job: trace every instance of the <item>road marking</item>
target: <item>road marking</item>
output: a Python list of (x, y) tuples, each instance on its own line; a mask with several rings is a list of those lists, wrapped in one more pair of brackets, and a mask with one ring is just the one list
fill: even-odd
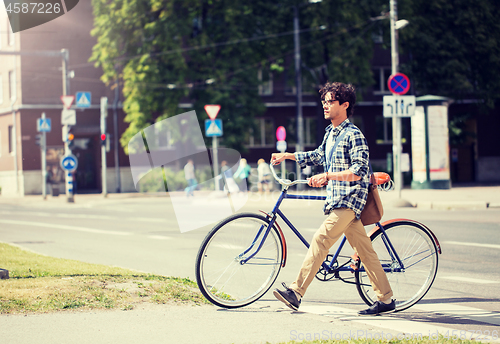
[(169, 240), (173, 239), (171, 237), (156, 235), (152, 235), (148, 236), (148, 238), (158, 240)]
[[(379, 336), (383, 335), (383, 338), (377, 338), (377, 334), (366, 331), (357, 331), (351, 333), (358, 339), (368, 339), (367, 336), (373, 336), (373, 339), (391, 340), (394, 339), (420, 339), (426, 336), (437, 340), (438, 334), (451, 336), (459, 330), (441, 326), (436, 326), (428, 323), (398, 318), (395, 313), (382, 316), (370, 317), (357, 316), (357, 311), (349, 309), (333, 306), (321, 306), (302, 304), (300, 310), (301, 311), (328, 317), (334, 317), (340, 320), (363, 324), (371, 327), (377, 327), (393, 331), (393, 333), (382, 332)], [(465, 331), (466, 340), (480, 336), (480, 334), (476, 334), (470, 331)], [(494, 339), (490, 336), (481, 336), (481, 340), (486, 341), (493, 341)], [(433, 306), (433, 303), (428, 306)]]
[(446, 279), (459, 281), (464, 282), (474, 283), (481, 284), (492, 284), (499, 283), (499, 281), (494, 281), (481, 279), (475, 278), (470, 278), (458, 276), (440, 276), (437, 278), (442, 279)]
[(144, 222), (161, 223), (167, 223), (168, 219), (157, 218), (135, 217), (129, 217), (125, 218), (116, 216), (101, 215), (83, 214), (79, 214), (59, 213), (55, 214), (40, 212), (20, 212), (4, 211), (0, 211), (0, 214), (6, 215), (25, 216), (36, 216), (47, 217), (72, 218), (96, 219), (101, 220), (109, 220), (113, 221), (118, 220), (128, 220)]
[(492, 244), (473, 243), (467, 242), (448, 241), (444, 241), (443, 244), (459, 245), (464, 246), (482, 247), (487, 248), (491, 248), (500, 249), (500, 245)]
[(496, 325), (500, 325), (500, 312), (493, 312), (477, 308), (466, 306), (453, 304), (441, 303), (433, 303), (431, 304), (418, 304), (412, 307), (424, 311), (437, 313), (455, 316), (462, 318)]
[(90, 228), (74, 226), (65, 225), (49, 224), (37, 222), (24, 221), (14, 220), (8, 220), (0, 219), (0, 223), (19, 225), (33, 226), (54, 229), (77, 231), (83, 232), (100, 234), (119, 235), (125, 236), (128, 235), (132, 235), (132, 233), (127, 232), (113, 231), (101, 230)]

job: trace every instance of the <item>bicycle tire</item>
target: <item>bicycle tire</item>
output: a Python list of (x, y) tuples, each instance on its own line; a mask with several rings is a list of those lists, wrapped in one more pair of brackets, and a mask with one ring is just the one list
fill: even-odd
[(270, 220), (260, 214), (248, 213), (241, 213), (229, 216), (218, 224), (207, 234), (200, 247), (196, 260), (196, 280), (201, 293), (212, 303), (223, 308), (236, 308), (248, 305), (258, 300), (268, 291), (276, 279), (281, 269), (283, 251), (279, 233), (275, 226), (272, 227), (262, 247), (255, 256), (245, 264), (238, 263), (242, 257), (247, 257), (253, 253), (258, 246), (259, 239), (251, 251), (242, 255), (246, 248), (250, 247), (262, 225), (268, 227)]
[[(388, 279), (394, 294), (393, 297), (396, 301), (396, 312), (407, 309), (422, 299), (431, 287), (437, 273), (438, 263), (438, 250), (433, 237), (425, 227), (417, 223), (409, 221), (397, 221), (383, 226), (389, 238), (405, 267), (404, 272), (386, 272)], [(399, 267), (397, 261), (391, 258), (382, 238), (382, 231), (379, 227), (371, 236), (372, 245), (382, 265), (387, 264), (395, 268)], [(355, 277), (358, 293), (366, 304), (370, 306), (377, 300), (376, 296), (365, 272), (355, 271)]]

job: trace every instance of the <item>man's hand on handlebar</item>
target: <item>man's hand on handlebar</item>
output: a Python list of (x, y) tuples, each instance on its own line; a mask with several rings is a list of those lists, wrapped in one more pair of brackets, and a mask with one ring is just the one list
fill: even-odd
[(308, 185), (312, 187), (321, 187), (325, 186), (328, 182), (327, 175), (327, 173), (320, 173), (322, 174), (315, 175), (310, 178), (308, 178)]
[(286, 160), (286, 157), (287, 153), (273, 153), (271, 157), (271, 164), (273, 165), (277, 165)]

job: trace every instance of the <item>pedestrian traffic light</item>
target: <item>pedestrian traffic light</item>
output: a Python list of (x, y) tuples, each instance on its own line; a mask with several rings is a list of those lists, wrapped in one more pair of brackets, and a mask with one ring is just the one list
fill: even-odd
[(42, 138), (42, 134), (37, 134), (35, 137), (35, 144), (39, 146), (41, 146), (42, 142), (41, 144)]
[(101, 144), (102, 146), (106, 145), (106, 134), (101, 134), (100, 139), (101, 137)]

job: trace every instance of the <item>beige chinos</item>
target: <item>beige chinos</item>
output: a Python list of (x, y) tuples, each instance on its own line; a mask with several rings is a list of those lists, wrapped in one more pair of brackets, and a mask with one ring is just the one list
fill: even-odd
[(393, 294), (385, 272), (384, 272), (377, 255), (372, 246), (371, 240), (367, 235), (363, 225), (360, 220), (356, 218), (354, 211), (348, 208), (337, 208), (332, 211), (315, 234), (298, 275), (296, 281), (291, 284), (290, 288), (303, 296), (319, 269), (326, 257), (330, 249), (340, 237), (344, 234), (352, 247), (360, 257), (370, 281), (379, 300), (384, 301), (389, 300)]

